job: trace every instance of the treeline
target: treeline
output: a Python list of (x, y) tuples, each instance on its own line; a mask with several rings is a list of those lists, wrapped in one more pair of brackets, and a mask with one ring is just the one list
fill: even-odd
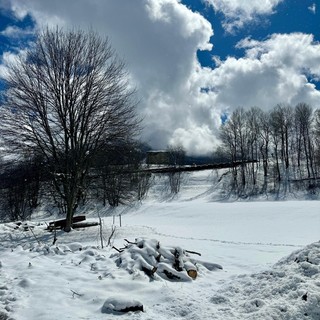
[[(134, 201), (142, 200), (146, 195), (151, 183), (151, 173), (144, 171), (142, 167), (145, 156), (145, 146), (141, 144), (131, 144), (129, 145), (114, 145), (109, 147), (108, 150), (101, 150), (94, 158), (90, 167), (90, 172), (86, 175), (81, 188), (76, 196), (77, 207), (91, 201), (105, 205), (115, 207), (121, 204), (128, 204)], [(61, 214), (65, 214), (66, 208), (66, 202), (56, 185), (60, 178), (63, 183), (63, 171), (60, 172), (56, 162), (47, 160), (39, 154), (27, 154), (22, 157), (0, 163), (0, 220), (24, 220), (30, 218), (34, 210), (41, 204), (45, 204), (50, 203), (50, 207), (55, 207)]]
[[(226, 157), (230, 161), (243, 161), (242, 165), (231, 170), (231, 179), (225, 187), (231, 193), (243, 197), (265, 193), (274, 193), (276, 197), (283, 196), (290, 192), (302, 189), (312, 193), (316, 192), (320, 168), (320, 110), (315, 110), (306, 103), (300, 103), (295, 106), (279, 104), (268, 112), (264, 111), (257, 107), (246, 110), (239, 108), (235, 110), (221, 127), (220, 136), (222, 143), (219, 153)], [(247, 160), (257, 160), (247, 164)]]
[[(131, 141), (126, 144), (120, 143), (115, 143), (99, 151), (92, 160), (89, 171), (81, 183), (82, 186), (77, 194), (75, 209), (81, 209), (86, 203), (93, 203), (111, 207), (116, 207), (120, 205), (129, 205), (137, 201), (141, 201), (147, 196), (148, 192), (154, 181), (154, 175), (146, 163), (147, 152), (151, 149), (148, 145), (138, 141)], [(19, 157), (15, 157), (0, 161), (0, 221), (13, 221), (29, 219), (39, 206), (50, 212), (65, 215), (67, 202), (60, 188), (70, 188), (65, 185), (66, 173), (60, 165), (60, 161), (49, 161), (39, 153), (25, 154)], [(163, 193), (173, 196), (179, 193), (184, 172), (172, 170), (165, 173), (158, 173), (161, 177), (163, 186)], [(168, 146), (165, 155), (167, 156), (166, 167), (179, 168), (185, 164), (185, 150), (180, 146)]]

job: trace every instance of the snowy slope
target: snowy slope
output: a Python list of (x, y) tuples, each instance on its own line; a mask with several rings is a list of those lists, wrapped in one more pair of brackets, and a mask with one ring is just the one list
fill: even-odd
[[(209, 271), (199, 263), (197, 279), (186, 282), (174, 282), (163, 279), (152, 280), (140, 270), (126, 270), (116, 265), (114, 257), (117, 252), (111, 248), (100, 249), (99, 230), (97, 226), (81, 230), (74, 230), (69, 234), (59, 231), (57, 235), (58, 240), (53, 247), (53, 235), (45, 231), (44, 213), (27, 224), (34, 225), (33, 232), (18, 228), (12, 223), (0, 225), (0, 314), (16, 319), (120, 319), (116, 312), (106, 312), (108, 306), (114, 304), (122, 306), (133, 300), (143, 305), (144, 312), (133, 312), (123, 315), (122, 319), (320, 319), (320, 245), (319, 240), (320, 220), (319, 201), (256, 202), (213, 202), (215, 190), (214, 178), (211, 172), (200, 172), (188, 176), (179, 195), (172, 199), (166, 194), (160, 180), (144, 202), (129, 209), (120, 208), (112, 213), (122, 213), (122, 228), (119, 227), (119, 217), (115, 218), (116, 230), (113, 245), (118, 248), (123, 247), (125, 238), (131, 241), (141, 237), (156, 239), (163, 246), (178, 247), (202, 253), (200, 260), (221, 264), (224, 270)], [(105, 240), (110, 235), (113, 219), (110, 215), (110, 210), (101, 211), (104, 225), (103, 232)], [(88, 207), (89, 219), (96, 220), (94, 206), (91, 212)]]

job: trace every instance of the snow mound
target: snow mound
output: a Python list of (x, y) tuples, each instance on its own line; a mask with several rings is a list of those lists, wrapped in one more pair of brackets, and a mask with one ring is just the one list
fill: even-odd
[(224, 314), (227, 319), (237, 319), (238, 317), (242, 319), (285, 319), (292, 320), (305, 319), (320, 320), (320, 242), (317, 242), (291, 254), (290, 256), (279, 261), (271, 270), (251, 275), (240, 276), (233, 281), (231, 285), (225, 287), (215, 295), (211, 297), (209, 301), (213, 304), (219, 306), (218, 311), (220, 315)]

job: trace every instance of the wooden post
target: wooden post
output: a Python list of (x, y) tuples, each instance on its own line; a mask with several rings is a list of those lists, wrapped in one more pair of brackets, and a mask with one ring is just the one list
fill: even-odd
[(121, 213), (119, 216), (120, 228), (122, 225)]
[(99, 218), (100, 230), (100, 236), (101, 246), (102, 250), (104, 247), (103, 243), (103, 239), (102, 224), (102, 220), (99, 214)]
[(53, 244), (54, 246), (57, 240), (56, 231), (56, 226), (54, 222), (54, 237)]
[(101, 246), (102, 250), (104, 248), (103, 241), (103, 234), (102, 225), (102, 221), (99, 210), (98, 210), (96, 206), (96, 211), (98, 216), (99, 222), (99, 231)]

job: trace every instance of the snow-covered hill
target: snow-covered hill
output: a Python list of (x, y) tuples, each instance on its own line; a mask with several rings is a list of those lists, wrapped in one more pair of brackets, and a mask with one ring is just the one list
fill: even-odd
[[(198, 278), (188, 281), (172, 281), (159, 277), (152, 279), (138, 268), (123, 268), (115, 260), (116, 250), (110, 247), (101, 249), (99, 227), (74, 230), (68, 234), (58, 230), (57, 241), (53, 246), (53, 234), (45, 231), (47, 217), (45, 212), (41, 212), (27, 224), (33, 226), (32, 231), (12, 223), (0, 224), (0, 320), (8, 318), (17, 320), (32, 319), (50, 320), (61, 319), (119, 319), (117, 312), (112, 311), (112, 306), (124, 306), (133, 301), (143, 305), (143, 312), (133, 312), (123, 315), (121, 319), (259, 319), (320, 319), (320, 218), (318, 201), (248, 202), (214, 202), (218, 176), (210, 172), (199, 172), (187, 175), (179, 195), (173, 198), (169, 196), (162, 181), (157, 181), (146, 200), (129, 208), (119, 208), (115, 210), (103, 210), (94, 206), (86, 208), (89, 220), (96, 220), (96, 210), (100, 210), (103, 222), (103, 237), (108, 240), (113, 222), (116, 226), (116, 232), (111, 244), (120, 249), (127, 243), (124, 239), (134, 242), (136, 238), (156, 239), (159, 244), (167, 248), (177, 247), (201, 253), (201, 257), (196, 256), (197, 260), (221, 264), (224, 268), (211, 271), (198, 262)], [(122, 213), (122, 227), (119, 226), (119, 216), (114, 219), (109, 215)]]

